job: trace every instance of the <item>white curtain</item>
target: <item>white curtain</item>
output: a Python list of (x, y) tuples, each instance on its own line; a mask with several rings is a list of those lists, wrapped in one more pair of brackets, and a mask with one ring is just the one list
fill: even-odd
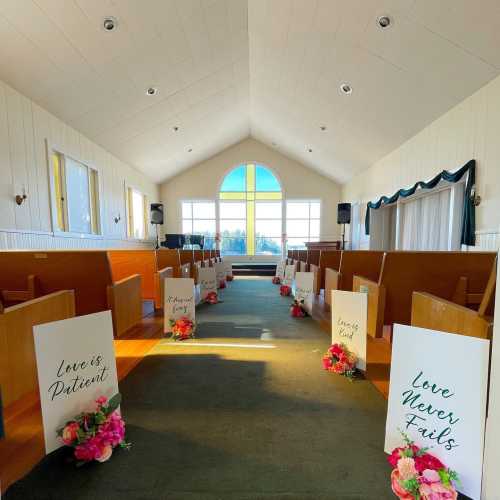
[(450, 197), (451, 193), (451, 189), (446, 189), (403, 203), (403, 216), (401, 232), (401, 246), (402, 250), (448, 250), (449, 238)]

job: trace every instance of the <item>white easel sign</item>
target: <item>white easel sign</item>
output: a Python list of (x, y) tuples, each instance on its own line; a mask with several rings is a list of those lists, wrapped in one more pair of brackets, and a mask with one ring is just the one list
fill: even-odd
[(286, 285), (291, 286), (293, 282), (295, 275), (295, 265), (286, 265), (285, 267), (284, 274), (282, 282), (283, 285)]
[(57, 435), (57, 430), (64, 426), (66, 422), (82, 412), (95, 410), (95, 400), (101, 396), (111, 397), (118, 393), (118, 387), (111, 312), (106, 311), (36, 326), (33, 327), (46, 453), (49, 453), (64, 445)]
[(481, 487), (489, 358), (489, 341), (471, 337), (400, 325), (394, 325), (390, 385), (385, 442), (385, 450), (388, 454), (395, 448), (401, 446), (402, 440), (399, 429), (404, 432), (421, 448), (430, 448), (428, 452), (437, 457), (449, 468), (457, 472), (460, 480), (460, 485), (456, 485), (460, 492), (475, 500), (480, 500)]
[(221, 282), (225, 282), (227, 277), (226, 273), (226, 269), (224, 263), (220, 262), (216, 262), (214, 265), (215, 272), (216, 274), (216, 278), (217, 288), (220, 288)]
[(232, 278), (233, 276), (233, 272), (232, 263), (227, 261), (223, 261), (222, 263), (224, 266), (226, 279), (228, 277)]
[(204, 301), (209, 293), (213, 292), (217, 292), (217, 284), (215, 268), (213, 267), (206, 267), (199, 269), (199, 274), (200, 296), (200, 300)]
[(284, 260), (280, 260), (277, 264), (276, 267), (276, 271), (275, 276), (281, 278), (279, 279), (283, 279), (285, 271), (286, 262)]
[(342, 343), (346, 345), (350, 351), (357, 356), (357, 368), (363, 371), (366, 371), (367, 329), (367, 294), (361, 293), (337, 290), (332, 290), (331, 295), (332, 343)]
[(313, 289), (314, 275), (310, 272), (298, 272), (295, 274), (294, 287), (294, 296), (297, 301), (304, 301), (304, 307), (306, 311), (310, 314), (312, 313), (313, 297), (314, 294)]
[(171, 333), (171, 328), (170, 321), (180, 319), (186, 317), (195, 322), (195, 291), (194, 280), (191, 278), (165, 278), (164, 297), (164, 333)]

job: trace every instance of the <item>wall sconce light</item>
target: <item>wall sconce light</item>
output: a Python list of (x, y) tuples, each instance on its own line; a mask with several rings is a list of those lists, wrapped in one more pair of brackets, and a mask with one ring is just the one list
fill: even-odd
[(15, 202), (16, 200), (17, 205), (21, 206), (26, 199), (27, 199), (27, 195), (24, 189), (23, 190), (23, 194), (21, 195), (17, 194), (15, 197)]
[(477, 194), (476, 190), (476, 186), (474, 185), (471, 190), (471, 193), (470, 198), (474, 205), (476, 207), (480, 205), (482, 200), (481, 196)]
[(115, 224), (118, 224), (121, 220), (121, 214), (118, 214), (118, 216), (115, 216), (114, 219)]

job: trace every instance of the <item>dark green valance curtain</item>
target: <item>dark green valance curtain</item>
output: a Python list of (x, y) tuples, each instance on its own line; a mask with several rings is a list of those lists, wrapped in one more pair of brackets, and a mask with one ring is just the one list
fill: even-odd
[(475, 159), (470, 161), (454, 173), (444, 170), (428, 182), (420, 181), (414, 184), (411, 188), (399, 190), (390, 197), (383, 196), (376, 202), (368, 202), (365, 221), (365, 231), (368, 236), (370, 232), (370, 209), (378, 209), (383, 205), (394, 203), (401, 197), (408, 197), (414, 194), (417, 189), (431, 189), (437, 186), (441, 180), (453, 183), (459, 182), (467, 174), (462, 223), (461, 238), (461, 244), (471, 246), (475, 246), (475, 205), (472, 196), (472, 192), (475, 185)]

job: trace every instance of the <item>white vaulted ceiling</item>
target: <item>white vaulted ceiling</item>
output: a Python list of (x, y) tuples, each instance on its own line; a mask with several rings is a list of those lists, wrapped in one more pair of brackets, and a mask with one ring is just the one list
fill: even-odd
[[(342, 183), (369, 166), (500, 73), (500, 3), (495, 0), (47, 0), (0, 0), (0, 78), (156, 181), (162, 181), (250, 135)], [(394, 20), (391, 27), (383, 31), (377, 26), (376, 17), (387, 14)], [(117, 19), (117, 29), (108, 34), (101, 26), (108, 15)], [(353, 87), (352, 95), (343, 95), (338, 88), (344, 81)], [(145, 92), (150, 85), (159, 89), (151, 98)]]

